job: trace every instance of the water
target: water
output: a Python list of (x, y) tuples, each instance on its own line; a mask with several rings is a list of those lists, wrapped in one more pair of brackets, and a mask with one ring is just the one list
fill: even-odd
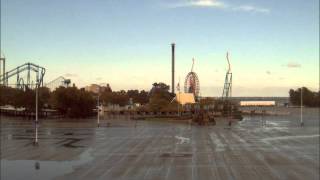
[(78, 160), (64, 161), (48, 161), (26, 160), (11, 160), (1, 159), (1, 179), (6, 180), (4, 179), (17, 180), (23, 180), (28, 179), (37, 180), (52, 179), (68, 173), (71, 173), (76, 167), (86, 163), (92, 160), (93, 158), (89, 152), (93, 149), (88, 149), (80, 155)]
[[(292, 108), (278, 107), (276, 108), (270, 107), (268, 108), (264, 108), (268, 111), (269, 111), (281, 114), (279, 115), (265, 115), (267, 116), (256, 115), (250, 116), (252, 115), (245, 115), (243, 121), (239, 123), (242, 126), (261, 126), (263, 121), (265, 121), (266, 125), (266, 127), (295, 127), (300, 126), (300, 119), (301, 121), (300, 112), (300, 108)], [(303, 118), (304, 126), (309, 127), (315, 127), (319, 126), (320, 109), (318, 108), (303, 108)]]

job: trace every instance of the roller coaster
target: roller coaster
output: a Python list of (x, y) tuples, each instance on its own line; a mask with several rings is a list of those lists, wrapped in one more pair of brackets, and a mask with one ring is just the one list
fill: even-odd
[(222, 100), (226, 100), (225, 101), (229, 99), (232, 95), (232, 78), (231, 65), (229, 59), (229, 54), (227, 51), (226, 57), (228, 64), (228, 69), (226, 73), (225, 80), (225, 82), (222, 95)]
[(71, 80), (69, 79), (64, 78), (63, 76), (59, 76), (59, 77), (45, 84), (45, 86), (51, 90), (52, 91), (59, 87), (68, 87), (71, 82)]
[[(32, 89), (38, 86), (38, 87), (43, 86), (43, 80), (46, 70), (46, 69), (38, 65), (28, 62), (13, 69), (9, 71), (5, 72), (4, 71), (2, 75), (0, 75), (0, 84), (4, 85), (5, 86), (13, 85), (20, 89), (28, 89), (26, 88)], [(9, 83), (9, 79), (10, 80), (16, 81), (12, 83)], [(27, 74), (25, 76), (24, 72), (25, 73)]]
[[(40, 87), (44, 86), (44, 76), (46, 71), (46, 69), (38, 65), (29, 62), (19, 66), (9, 71), (5, 72), (6, 59), (3, 54), (3, 57), (0, 57), (0, 84), (4, 86), (9, 86), (24, 90), (27, 89), (33, 89), (36, 87)], [(72, 80), (64, 78), (63, 76), (59, 76), (59, 77), (47, 83), (45, 83), (45, 86), (51, 90), (51, 91), (61, 86), (66, 87), (68, 87)]]

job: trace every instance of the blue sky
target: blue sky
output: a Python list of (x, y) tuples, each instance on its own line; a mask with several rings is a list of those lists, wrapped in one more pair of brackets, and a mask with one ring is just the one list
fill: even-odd
[(200, 78), (201, 94), (208, 96), (221, 96), (226, 68), (225, 53), (229, 51), (232, 65), (234, 96), (288, 96), (288, 88), (295, 88), (303, 85), (316, 90), (319, 84), (319, 0), (304, 1), (300, 0), (245, 0), (241, 1), (227, 0), (118, 0), (74, 0), (1, 0), (1, 50), (7, 58), (7, 69), (11, 69), (29, 60), (48, 69), (44, 81), (49, 81), (61, 75), (68, 77), (80, 87), (92, 83), (110, 83), (114, 90), (125, 89), (150, 89), (152, 82), (161, 81), (170, 84), (170, 43), (176, 42), (176, 82), (180, 78), (182, 83), (191, 66), (192, 58), (196, 58), (195, 71)]

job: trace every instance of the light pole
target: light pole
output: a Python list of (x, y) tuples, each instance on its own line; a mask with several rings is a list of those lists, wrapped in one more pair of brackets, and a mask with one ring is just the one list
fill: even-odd
[(178, 93), (179, 97), (177, 98), (180, 99), (176, 102), (178, 102), (178, 115), (180, 118), (180, 101), (181, 103), (180, 94), (181, 94), (180, 89), (180, 78), (179, 76), (179, 81), (177, 89), (178, 89)]
[(36, 115), (35, 122), (35, 138), (34, 145), (38, 145), (38, 81), (37, 79), (35, 92), (36, 94), (36, 108), (35, 117)]
[(304, 126), (303, 115), (303, 87), (301, 87), (301, 100), (300, 115), (300, 125), (301, 127)]
[(97, 98), (97, 127), (100, 127), (100, 115), (99, 117), (100, 107), (99, 109), (100, 105), (100, 89), (101, 89), (99, 84), (96, 88), (98, 89), (96, 89), (97, 91), (97, 95), (98, 93)]
[(100, 94), (98, 92), (97, 105), (97, 123), (99, 128), (100, 126), (100, 118), (99, 113), (100, 109), (99, 106), (100, 102), (99, 104), (99, 98)]

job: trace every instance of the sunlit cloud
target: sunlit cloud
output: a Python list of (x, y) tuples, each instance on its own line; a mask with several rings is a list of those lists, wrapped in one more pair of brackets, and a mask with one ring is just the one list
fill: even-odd
[(271, 73), (268, 69), (266, 72), (266, 74), (271, 75)]
[(241, 5), (237, 6), (230, 4), (228, 4), (220, 0), (183, 0), (176, 3), (170, 3), (168, 6), (168, 7), (173, 8), (192, 7), (196, 7), (215, 8), (220, 8), (229, 9), (235, 11), (249, 12), (260, 13), (269, 13), (270, 11), (269, 9), (265, 8), (258, 7), (251, 5)]
[(301, 66), (301, 64), (292, 62), (287, 63), (289, 64), (284, 65), (285, 67), (292, 68), (300, 68)]
[(173, 3), (168, 6), (172, 8), (187, 7), (204, 7), (217, 8), (221, 8), (225, 7), (225, 3), (222, 2), (218, 0), (185, 0), (187, 1), (182, 1), (178, 3)]
[(192, 1), (189, 3), (193, 6), (212, 7), (223, 7), (224, 5), (225, 4), (221, 2), (216, 0), (195, 0), (197, 1)]
[(232, 10), (239, 11), (251, 12), (264, 13), (269, 13), (270, 11), (270, 10), (266, 8), (262, 8), (250, 5), (242, 5), (240, 6), (231, 8), (234, 9)]

